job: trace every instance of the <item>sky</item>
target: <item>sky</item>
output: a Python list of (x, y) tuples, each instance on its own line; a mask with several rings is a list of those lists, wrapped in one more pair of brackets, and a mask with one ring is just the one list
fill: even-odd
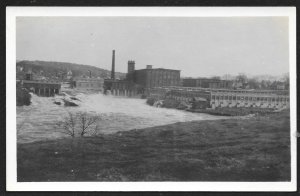
[(188, 77), (198, 77), (221, 76), (225, 74), (235, 75), (241, 73), (252, 75), (281, 75), (289, 71), (288, 17), (17, 17), (16, 34), (17, 60), (37, 60), (67, 62), (90, 65), (111, 70), (112, 50), (116, 50), (116, 72), (127, 72), (127, 60), (135, 60), (137, 69), (142, 69), (149, 65), (153, 65), (153, 68), (164, 68), (181, 70), (181, 76)]

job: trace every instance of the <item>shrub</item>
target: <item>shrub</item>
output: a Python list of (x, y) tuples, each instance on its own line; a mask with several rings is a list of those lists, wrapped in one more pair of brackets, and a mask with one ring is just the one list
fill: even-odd
[(146, 99), (148, 97), (144, 94), (142, 94), (141, 97), (141, 99)]
[(174, 99), (165, 99), (163, 102), (163, 107), (168, 108), (177, 108), (179, 106), (180, 102)]
[(16, 98), (17, 106), (21, 106), (25, 105), (27, 106), (31, 104), (31, 96), (27, 90), (25, 89), (23, 89), (19, 87), (17, 87), (16, 96)]
[(153, 106), (153, 105), (156, 101), (156, 99), (152, 97), (151, 97), (147, 98), (147, 99), (146, 103), (151, 106)]

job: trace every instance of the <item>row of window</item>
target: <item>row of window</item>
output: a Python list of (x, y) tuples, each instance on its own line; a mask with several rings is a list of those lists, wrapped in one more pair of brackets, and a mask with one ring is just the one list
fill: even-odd
[[(256, 104), (245, 103), (244, 105), (248, 105), (252, 106)], [(266, 105), (262, 103), (261, 103), (255, 106), (261, 105), (260, 106)], [(268, 103), (267, 102), (268, 106), (272, 106), (272, 104)], [(285, 106), (288, 104), (284, 103), (281, 105)], [(225, 103), (221, 102), (217, 104), (220, 104), (221, 104), (221, 105)], [(282, 104), (277, 104), (279, 103), (275, 104), (278, 106)], [(215, 102), (212, 102), (212, 104), (216, 104)], [(240, 105), (240, 103), (235, 104), (238, 105)], [(227, 104), (231, 104), (233, 103), (229, 103)]]
[(102, 87), (102, 84), (100, 83), (77, 83), (77, 86), (80, 87)]
[(178, 83), (178, 81), (176, 80), (152, 80), (150, 81), (149, 82), (150, 86), (162, 86), (167, 85), (165, 86), (172, 85), (177, 85)]
[(280, 102), (285, 101), (289, 101), (289, 98), (287, 97), (251, 97), (235, 96), (218, 96), (212, 95), (212, 100), (242, 100), (249, 101), (247, 100), (252, 101), (282, 101)]

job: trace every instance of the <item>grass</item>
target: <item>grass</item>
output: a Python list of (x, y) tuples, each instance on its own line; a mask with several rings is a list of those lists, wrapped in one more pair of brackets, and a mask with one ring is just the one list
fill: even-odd
[(18, 166), (18, 181), (290, 181), (290, 134), (289, 115), (286, 111), (263, 116), (258, 116), (248, 119), (232, 119), (212, 121), (198, 121), (177, 123), (164, 126), (153, 127), (140, 130), (134, 130), (96, 137), (89, 137), (38, 142), (26, 144), (18, 144), (17, 156)]

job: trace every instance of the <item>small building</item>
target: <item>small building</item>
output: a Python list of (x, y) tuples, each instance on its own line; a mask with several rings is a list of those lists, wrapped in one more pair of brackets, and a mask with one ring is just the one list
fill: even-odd
[(74, 78), (72, 81), (72, 88), (80, 89), (91, 90), (96, 90), (103, 91), (104, 81), (104, 79), (100, 78)]
[(48, 97), (53, 96), (60, 93), (61, 85), (59, 82), (53, 81), (46, 81), (28, 80), (22, 80), (21, 83), (22, 87), (27, 89), (32, 92), (38, 95), (39, 96), (44, 96)]
[(37, 80), (38, 76), (34, 75), (30, 70), (28, 73), (26, 73), (23, 79), (17, 81), (17, 85), (20, 85), (21, 88), (24, 88), (31, 92), (32, 92), (36, 94), (39, 96), (44, 96), (48, 97), (56, 95), (54, 94), (59, 94), (61, 89), (61, 83), (57, 81), (47, 80)]
[(271, 89), (276, 90), (285, 90), (285, 83), (277, 81), (276, 81), (272, 83), (270, 87)]
[(71, 70), (70, 69), (67, 73), (67, 79), (70, 80), (73, 76), (73, 74)]

